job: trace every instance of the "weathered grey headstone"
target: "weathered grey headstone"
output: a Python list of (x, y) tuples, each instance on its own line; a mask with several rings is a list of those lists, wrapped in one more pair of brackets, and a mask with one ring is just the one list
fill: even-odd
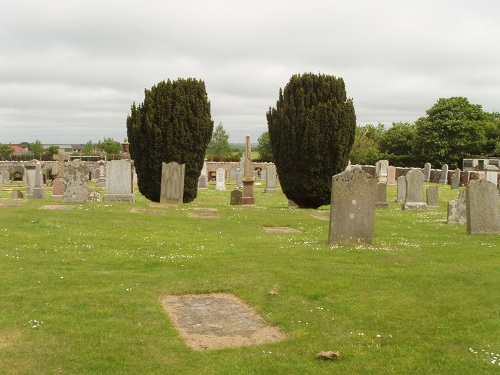
[(277, 192), (277, 181), (276, 168), (274, 164), (266, 166), (266, 186), (265, 191), (266, 193), (270, 193)]
[(235, 181), (236, 179), (236, 170), (232, 169), (229, 172), (228, 180), (231, 181)]
[(372, 243), (373, 239), (375, 210), (376, 187), (377, 179), (357, 167), (353, 167), (350, 171), (345, 171), (332, 177), (332, 185), (329, 236), (329, 244), (349, 242), (359, 243), (357, 242)]
[(493, 165), (487, 165), (489, 166), (485, 167), (485, 179), (490, 182), (492, 182), (496, 187), (498, 184), (498, 176), (500, 172), (500, 169), (497, 167)]
[(457, 200), (452, 200), (448, 202), (447, 211), (447, 224), (466, 224), (466, 203), (459, 199), (455, 199)]
[(496, 185), (489, 181), (485, 180), (479, 180), (475, 181), (471, 181), (466, 190), (466, 206), (467, 228), (467, 234), (475, 234), (480, 233), (493, 234), (500, 233), (500, 227), (499, 208), (498, 204), (499, 198), (499, 194)]
[(183, 203), (184, 186), (185, 170), (185, 164), (181, 165), (175, 162), (166, 163), (162, 162), (162, 169), (160, 193), (160, 203), (171, 204)]
[(246, 134), (246, 139), (244, 161), (244, 174), (242, 179), (243, 185), (243, 190), (242, 205), (254, 205), (255, 201), (253, 189), (253, 186), (255, 179), (253, 175), (253, 169), (251, 163), (251, 149), (250, 136)]
[(267, 168), (262, 170), (261, 171), (261, 180), (267, 180)]
[(402, 207), (404, 211), (405, 210), (418, 210), (427, 209), (427, 204), (424, 199), (424, 177), (423, 172), (419, 169), (412, 169), (407, 173), (405, 177), (406, 181), (406, 198), (404, 203)]
[(90, 191), (88, 196), (88, 200), (91, 201), (97, 201), (97, 202), (101, 201), (101, 193), (98, 191)]
[(375, 207), (378, 208), (387, 208), (390, 206), (389, 205), (387, 201), (387, 184), (382, 182), (378, 182), (376, 186), (376, 198)]
[(397, 178), (397, 197), (396, 202), (399, 203), (404, 203), (406, 199), (406, 180), (405, 176), (401, 176)]
[(396, 167), (392, 166), (388, 166), (387, 171), (387, 186), (395, 186), (396, 184), (396, 177), (395, 179), (396, 173)]
[(451, 184), (451, 189), (458, 189), (460, 184), (460, 176), (461, 172), (459, 168), (455, 169), (451, 177), (451, 181), (450, 186)]
[(132, 165), (130, 160), (123, 159), (121, 160), (115, 160), (107, 161), (106, 166), (106, 193), (103, 197), (104, 201), (123, 201), (132, 202), (136, 200), (133, 192), (132, 175)]
[(429, 163), (425, 163), (424, 168), (424, 180), (425, 182), (429, 182), (430, 181), (431, 171), (431, 164)]
[(237, 171), (236, 178), (236, 182), (235, 184), (236, 188), (241, 189), (243, 186), (242, 177), (243, 179), (243, 172), (238, 169)]
[(36, 162), (35, 171), (35, 182), (33, 190), (33, 195), (31, 196), (35, 199), (44, 199), (45, 197), (45, 189), (43, 185), (43, 178), (40, 160)]
[(207, 176), (202, 174), (199, 176), (198, 183), (198, 189), (207, 189), (208, 184), (207, 183)]
[(231, 205), (241, 205), (242, 203), (242, 191), (236, 189), (231, 191), (231, 195), (230, 202)]
[(14, 199), (22, 199), (24, 198), (23, 193), (19, 190), (14, 190), (13, 192), (12, 190), (11, 198)]
[(447, 164), (443, 164), (442, 167), (440, 176), (439, 183), (442, 184), (446, 185), (448, 182), (448, 166)]
[(458, 194), (457, 200), (458, 199), (464, 202), (465, 204), (466, 196), (466, 189), (461, 189)]
[(2, 171), (2, 182), (5, 184), (10, 182), (10, 175), (8, 171)]
[(430, 207), (439, 207), (438, 196), (438, 187), (434, 185), (430, 186), (428, 186), (426, 190), (427, 206)]
[(225, 169), (223, 168), (217, 168), (216, 171), (216, 190), (224, 191), (226, 190), (225, 185)]
[(24, 169), (25, 169), (24, 177), (26, 186), (26, 196), (28, 199), (33, 198), (33, 190), (35, 186), (36, 168), (36, 162), (30, 162), (30, 164), (25, 165)]
[(99, 169), (98, 186), (101, 187), (106, 187), (105, 167), (105, 163), (104, 160), (101, 159), (99, 162)]
[(88, 166), (78, 160), (73, 160), (65, 165), (63, 179), (63, 192), (62, 201), (66, 203), (86, 203), (88, 199)]
[(376, 163), (375, 168), (376, 166), (375, 174), (378, 179), (379, 182), (387, 183), (387, 169), (389, 165), (389, 161), (387, 160), (380, 160)]

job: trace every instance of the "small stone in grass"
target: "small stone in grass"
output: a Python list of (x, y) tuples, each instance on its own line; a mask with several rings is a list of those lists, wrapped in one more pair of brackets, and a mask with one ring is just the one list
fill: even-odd
[(340, 353), (337, 351), (322, 351), (324, 352), (319, 352), (316, 356), (317, 359), (328, 360), (333, 360), (340, 359)]

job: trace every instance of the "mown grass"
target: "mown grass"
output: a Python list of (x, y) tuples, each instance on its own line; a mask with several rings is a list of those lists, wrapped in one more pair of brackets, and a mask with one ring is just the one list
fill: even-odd
[[(465, 226), (446, 224), (446, 201), (455, 198), (459, 192), (439, 185), (440, 205), (438, 209), (415, 212), (402, 211), (397, 203), (376, 211), (375, 234), (373, 245), (328, 246), (328, 221), (314, 217), (329, 214), (328, 205), (316, 210), (289, 209), (284, 194), (264, 194), (262, 186), (255, 186), (256, 209), (235, 209), (229, 205), (230, 186), (226, 192), (214, 191), (212, 184), (209, 190), (199, 191), (197, 200), (174, 209), (153, 205), (139, 194), (135, 203), (90, 202), (68, 211), (41, 210), (43, 205), (60, 203), (48, 199), (23, 201), (18, 207), (1, 207), (11, 203), (7, 186), (0, 192), (0, 274), (0, 374), (48, 373), (87, 374), (307, 374), (492, 374), (500, 371), (500, 307), (500, 235), (467, 235)], [(290, 336), (286, 341), (246, 347), (207, 351), (193, 351), (185, 345), (158, 301), (162, 294), (226, 292), (236, 295), (258, 310), (267, 321), (282, 328)], [(188, 218), (198, 207), (216, 208), (220, 218)], [(338, 350), (342, 354), (339, 361), (325, 362), (315, 359), (315, 354), (325, 350)], [(302, 233), (267, 233), (261, 226), (288, 226), (301, 229)], [(129, 212), (133, 208), (163, 211), (162, 215)], [(389, 201), (394, 203), (395, 189), (389, 187)]]

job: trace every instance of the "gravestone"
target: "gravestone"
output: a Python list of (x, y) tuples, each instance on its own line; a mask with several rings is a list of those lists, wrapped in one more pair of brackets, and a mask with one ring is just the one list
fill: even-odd
[(241, 170), (237, 169), (236, 179), (236, 183), (235, 184), (236, 188), (241, 189), (242, 189), (243, 185), (242, 179), (243, 177), (243, 172)]
[(162, 168), (160, 192), (160, 203), (168, 204), (172, 204), (183, 203), (184, 184), (185, 170), (185, 164), (179, 164), (175, 162), (166, 163), (162, 161)]
[(377, 178), (365, 172), (360, 167), (352, 167), (350, 171), (345, 171), (332, 177), (331, 207), (330, 212), (329, 239), (329, 244), (352, 242), (357, 243), (361, 242), (368, 243), (372, 243), (373, 239), (375, 208)]
[(216, 171), (216, 190), (225, 191), (225, 169), (223, 168), (217, 168)]
[(99, 169), (98, 186), (101, 187), (106, 187), (105, 168), (105, 164), (104, 160), (101, 159), (99, 162)]
[(202, 190), (207, 189), (208, 184), (207, 181), (207, 176), (202, 174), (201, 174), (198, 180), (198, 189)]
[(460, 185), (465, 187), (468, 186), (469, 180), (470, 182), (470, 178), (471, 172), (469, 171), (464, 171), (461, 173), (460, 180)]
[(14, 199), (22, 199), (24, 198), (23, 193), (19, 190), (14, 190), (13, 192), (12, 190), (11, 198)]
[(123, 159), (121, 160), (112, 160), (106, 162), (106, 193), (103, 198), (104, 201), (118, 201), (135, 202), (135, 197), (133, 192), (132, 175), (132, 165), (130, 160)]
[(65, 165), (63, 179), (63, 192), (62, 201), (66, 203), (86, 203), (88, 199), (88, 168), (86, 164), (80, 162), (80, 160), (73, 160)]
[(240, 172), (243, 172), (245, 168), (245, 155), (240, 158), (239, 167)]
[(447, 211), (447, 224), (466, 224), (466, 204), (463, 200), (457, 199), (456, 200), (452, 200), (448, 202)]
[(431, 164), (429, 163), (425, 163), (424, 168), (424, 180), (425, 182), (429, 182), (430, 181), (431, 171)]
[(497, 167), (493, 165), (487, 165), (489, 166), (485, 167), (485, 179), (490, 182), (492, 182), (496, 187), (498, 184), (498, 175), (500, 171), (500, 169)]
[(25, 165), (24, 169), (25, 169), (24, 177), (26, 186), (26, 196), (28, 199), (33, 198), (33, 190), (35, 186), (36, 169), (36, 165), (35, 162), (29, 162), (32, 164), (29, 164)]
[(396, 167), (392, 166), (388, 166), (387, 171), (387, 186), (395, 186), (396, 184), (396, 177), (395, 179), (396, 173)]
[(389, 206), (388, 202), (387, 201), (387, 184), (382, 182), (378, 182), (376, 188), (376, 198), (375, 207), (378, 208), (388, 208)]
[(261, 180), (267, 180), (267, 168), (262, 170), (261, 171)]
[(442, 184), (446, 185), (448, 182), (448, 166), (447, 164), (443, 164), (442, 167), (440, 176), (439, 183)]
[(236, 170), (233, 170), (233, 169), (229, 171), (229, 173), (228, 180), (231, 181), (235, 181), (236, 179), (236, 172), (237, 174)]
[(266, 185), (265, 192), (268, 193), (272, 193), (277, 192), (277, 181), (276, 168), (274, 164), (266, 166)]
[(88, 196), (88, 200), (91, 201), (97, 201), (97, 202), (101, 201), (101, 193), (98, 191), (90, 191)]
[(428, 207), (439, 207), (438, 198), (438, 187), (434, 185), (432, 186), (428, 186), (426, 190), (426, 194), (427, 204)]
[(64, 149), (59, 149), (57, 159), (58, 163), (56, 165), (56, 175), (52, 187), (52, 200), (62, 200), (63, 196), (64, 188), (64, 183), (63, 178), (64, 172), (65, 160), (69, 160), (69, 156), (65, 155)]
[(36, 162), (35, 171), (35, 182), (33, 190), (32, 197), (35, 199), (44, 199), (45, 197), (45, 189), (43, 185), (43, 178), (40, 160)]
[(397, 195), (396, 202), (399, 203), (404, 203), (406, 199), (406, 180), (405, 176), (401, 176), (397, 178)]
[(5, 184), (10, 182), (10, 175), (8, 171), (2, 171), (2, 183), (4, 183)]
[(466, 190), (466, 208), (467, 234), (475, 234), (479, 233), (492, 234), (500, 233), (500, 223), (498, 202), (499, 194), (496, 185), (489, 181), (485, 180), (478, 180), (476, 181), (471, 181)]
[(461, 172), (459, 168), (455, 169), (451, 177), (451, 181), (450, 186), (451, 184), (451, 189), (458, 189), (460, 184), (460, 176)]
[(419, 169), (412, 169), (407, 173), (405, 177), (406, 181), (406, 198), (404, 203), (401, 208), (404, 210), (418, 210), (427, 209), (427, 204), (424, 200), (424, 177), (423, 172)]
[(241, 205), (242, 203), (242, 191), (236, 189), (231, 191), (231, 195), (230, 202), (231, 205)]
[(251, 163), (251, 149), (250, 136), (246, 134), (246, 139), (244, 161), (244, 173), (242, 178), (243, 186), (243, 190), (242, 205), (254, 205), (255, 203), (253, 188), (254, 181), (255, 179), (253, 175), (253, 171)]
[(389, 161), (387, 160), (380, 160), (376, 163), (375, 168), (375, 174), (378, 179), (378, 183), (379, 182), (387, 183), (387, 170), (389, 165)]

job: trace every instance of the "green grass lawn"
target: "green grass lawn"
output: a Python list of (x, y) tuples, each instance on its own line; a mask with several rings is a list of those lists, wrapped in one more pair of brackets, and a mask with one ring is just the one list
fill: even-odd
[[(465, 225), (446, 225), (446, 202), (458, 196), (458, 191), (439, 185), (440, 208), (423, 211), (402, 211), (399, 204), (391, 203), (389, 209), (376, 209), (374, 244), (333, 246), (327, 244), (329, 222), (315, 217), (329, 214), (329, 205), (316, 210), (289, 209), (284, 194), (265, 194), (262, 185), (255, 188), (256, 209), (234, 209), (229, 204), (231, 186), (226, 192), (216, 191), (211, 184), (209, 190), (199, 191), (197, 200), (176, 209), (159, 207), (138, 194), (136, 203), (90, 202), (68, 211), (42, 210), (41, 206), (62, 203), (50, 200), (25, 200), (13, 208), (8, 185), (0, 193), (0, 248), (0, 374), (9, 374), (467, 374), (500, 374), (500, 235), (466, 235)], [(185, 345), (159, 302), (161, 294), (231, 292), (254, 308), (271, 324), (279, 326), (290, 337), (285, 341), (245, 347), (207, 351), (194, 351)], [(187, 215), (198, 207), (217, 208), (220, 218), (192, 218)], [(334, 362), (315, 360), (315, 353), (327, 350), (340, 351), (341, 359)], [(288, 226), (299, 229), (302, 233), (267, 233), (261, 226)], [(130, 212), (132, 208), (164, 211), (162, 215)], [(394, 203), (396, 188), (388, 188), (389, 201)]]

